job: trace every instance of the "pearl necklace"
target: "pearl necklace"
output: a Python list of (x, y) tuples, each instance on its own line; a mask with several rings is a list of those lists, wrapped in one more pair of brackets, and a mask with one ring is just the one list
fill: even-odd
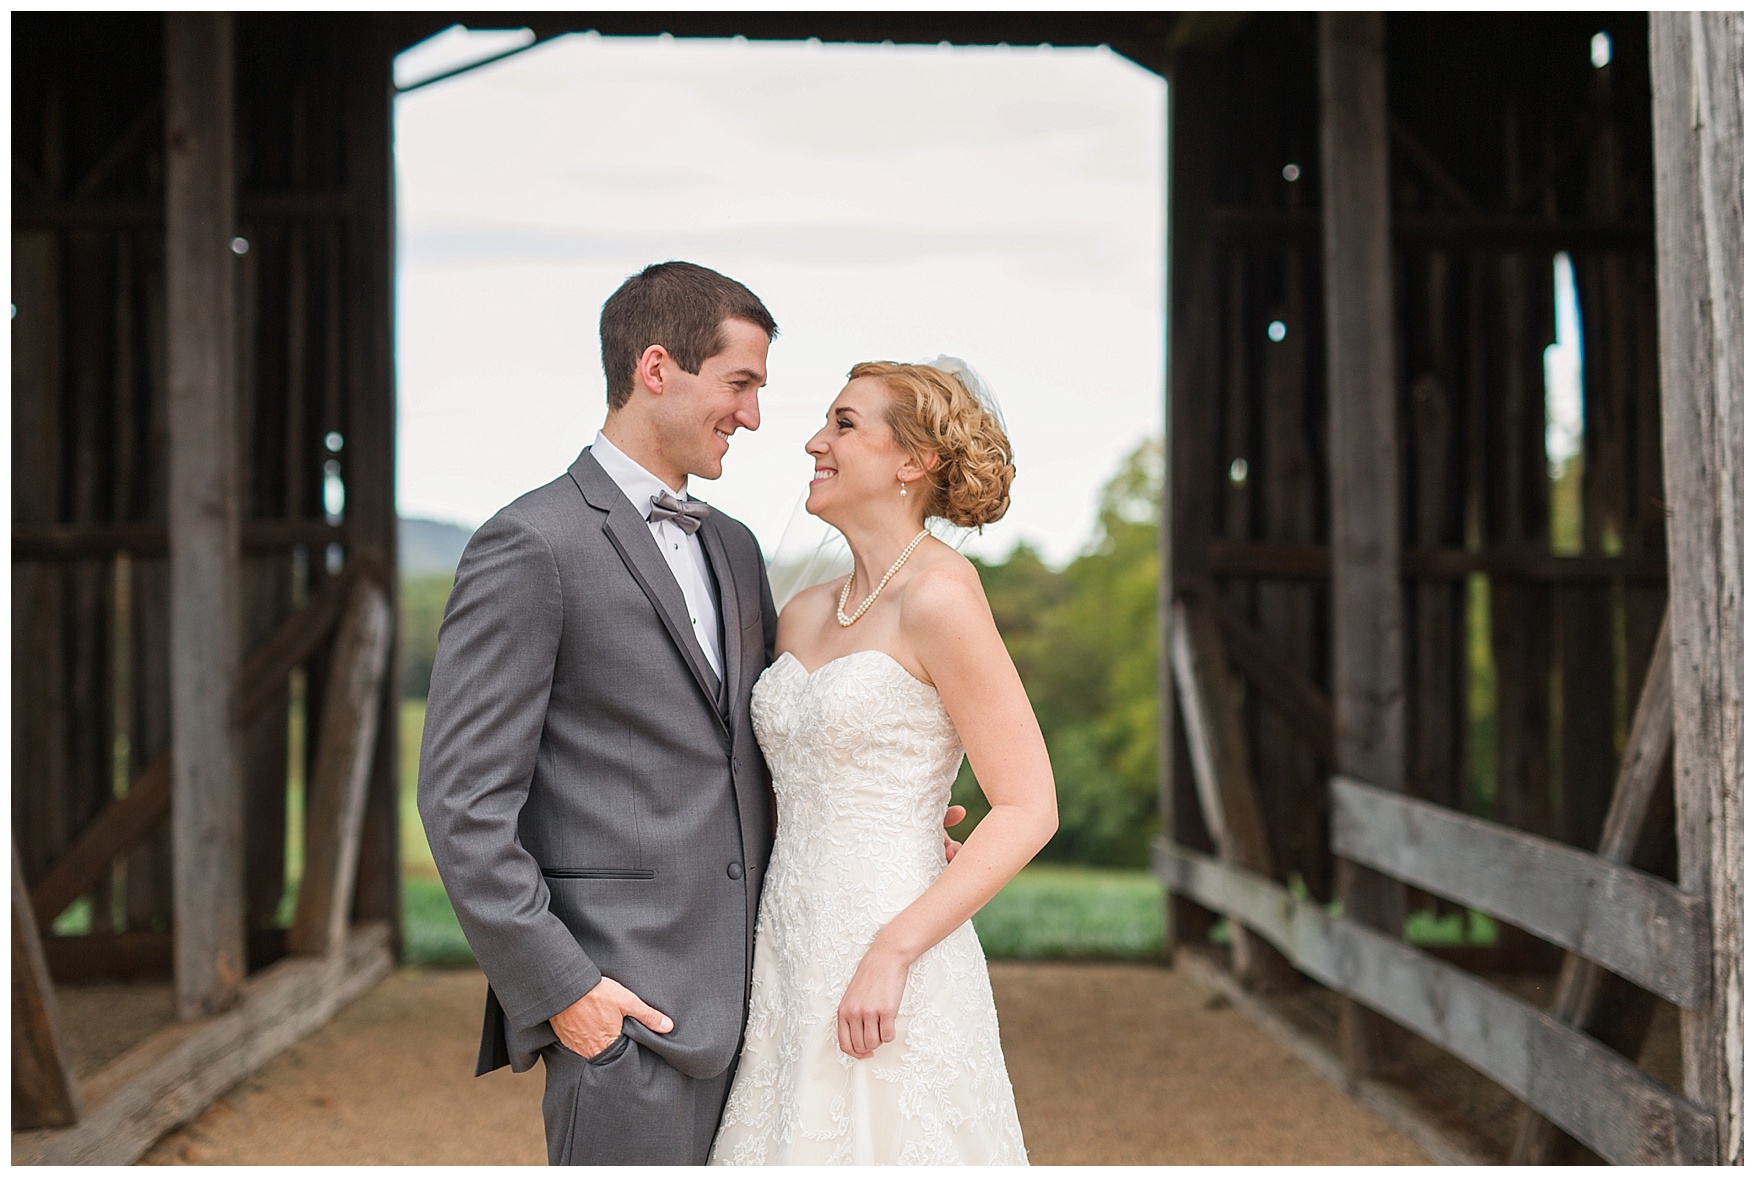
[(857, 572), (850, 572), (839, 598), (835, 617), (842, 627), (849, 627), (862, 617), (874, 602), (890, 580), (908, 559), (915, 549), (930, 533), (928, 529), (922, 529), (905, 548), (873, 590), (850, 616), (844, 611)]

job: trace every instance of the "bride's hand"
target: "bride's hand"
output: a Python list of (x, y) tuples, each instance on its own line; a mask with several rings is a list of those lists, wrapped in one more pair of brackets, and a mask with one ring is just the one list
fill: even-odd
[(859, 964), (843, 998), (837, 1013), (837, 1031), (840, 1049), (854, 1058), (869, 1059), (880, 1045), (894, 1040), (896, 1033), (896, 1017), (906, 985), (910, 962), (900, 954), (882, 947), (881, 941), (867, 952)]
[(945, 858), (947, 864), (954, 859), (955, 855), (961, 848), (962, 844), (950, 837), (948, 830), (962, 822), (967, 817), (967, 811), (964, 806), (952, 804), (948, 807), (943, 822), (946, 831), (943, 835)]

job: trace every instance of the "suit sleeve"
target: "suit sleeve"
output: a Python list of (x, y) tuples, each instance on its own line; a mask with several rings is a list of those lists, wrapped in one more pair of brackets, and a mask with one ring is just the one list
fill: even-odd
[(519, 842), (519, 818), (530, 789), (544, 727), (562, 629), (562, 591), (558, 568), (546, 540), (529, 523), (503, 513), (482, 526), (465, 549), (438, 638), (422, 742), (418, 790), (419, 812), (440, 874), (467, 939), (512, 1025), (531, 1028), (571, 1005), (601, 980), (600, 971), (549, 907), (549, 893), (538, 864)]

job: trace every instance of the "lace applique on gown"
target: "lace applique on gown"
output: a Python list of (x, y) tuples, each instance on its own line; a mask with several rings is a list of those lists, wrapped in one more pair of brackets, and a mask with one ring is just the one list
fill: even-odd
[(923, 892), (944, 868), (941, 823), (963, 750), (936, 691), (879, 650), (840, 657), (810, 674), (788, 653), (765, 672), (751, 697), (754, 727), (773, 774), (779, 827), (760, 902), (747, 1033), (711, 1161), (734, 1164), (1026, 1164), (1027, 1158), (1003, 1054), (986, 963), (972, 924), (967, 922), (913, 963), (897, 1020), (897, 1038), (862, 1061), (839, 1050), (834, 1017), (853, 972), (878, 930)]

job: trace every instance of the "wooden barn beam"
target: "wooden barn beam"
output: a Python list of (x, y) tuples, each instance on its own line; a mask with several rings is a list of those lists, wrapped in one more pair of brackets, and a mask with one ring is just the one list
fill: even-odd
[[(1396, 247), (1424, 249), (1502, 248), (1533, 252), (1554, 252), (1565, 250), (1601, 253), (1650, 254), (1653, 248), (1651, 224), (1635, 222), (1552, 221), (1494, 214), (1476, 216), (1444, 213), (1404, 213), (1395, 215), (1388, 230)], [(1211, 231), (1220, 242), (1315, 243), (1323, 228), (1320, 217), (1306, 210), (1222, 205), (1211, 210)]]
[[(393, 646), (397, 599), (396, 402), (394, 359), (394, 242), (392, 29), (382, 17), (368, 24), (350, 48), (347, 116), (344, 125), (347, 180), (355, 212), (348, 229), (345, 373), (348, 391), (344, 472), (347, 482), (347, 512), (352, 541), (348, 560), (382, 571), (382, 587), (390, 607)], [(352, 916), (359, 921), (382, 921), (390, 926), (394, 953), (401, 952), (400, 741), (394, 736), (401, 699), (397, 677), (386, 674), (380, 683), (380, 712), (393, 735), (376, 740), (366, 795)]]
[(383, 924), (356, 927), (343, 954), (322, 958), (285, 958), (262, 970), (243, 983), (239, 1002), (229, 1012), (194, 1022), (175, 1023), (159, 1030), (85, 1080), (80, 1087), (87, 1112), (70, 1128), (13, 1133), (11, 1160), (16, 1165), (132, 1164), (168, 1131), (195, 1118), (214, 1101), (286, 1049), (324, 1025), (341, 1008), (368, 990), (393, 967)]
[(153, 757), (130, 783), (128, 794), (109, 803), (73, 840), (29, 894), (39, 924), (51, 923), (66, 907), (108, 875), (116, 855), (127, 850), (156, 828), (171, 808), (171, 756), (168, 749)]
[[(1247, 739), (1233, 700), (1223, 640), (1208, 604), (1197, 595), (1176, 600), (1173, 609), (1172, 662), (1200, 803), (1210, 832), (1224, 860), (1272, 879), (1277, 877), (1256, 788), (1249, 769)], [(1298, 987), (1296, 974), (1282, 956), (1241, 925), (1232, 927), (1232, 962), (1239, 979), (1253, 991), (1286, 991)]]
[(162, 98), (155, 94), (151, 100), (141, 106), (125, 128), (73, 188), (69, 195), (71, 202), (81, 202), (96, 194), (115, 176), (147, 155), (157, 139), (162, 137)]
[[(1335, 738), (1336, 764), (1346, 774), (1399, 792), (1406, 776), (1398, 461), (1388, 167), (1390, 139), (1384, 64), (1384, 19), (1380, 13), (1321, 13), (1318, 40), (1324, 280), (1328, 377)], [(1336, 864), (1338, 894), (1350, 917), (1398, 936), (1405, 917), (1402, 887), (1343, 859)], [(1347, 1002), (1342, 1011), (1342, 1054), (1355, 1075), (1374, 1074), (1388, 1062), (1396, 1039), (1389, 1023), (1358, 1002)]]
[(1288, 656), (1218, 598), (1213, 598), (1214, 612), (1235, 663), (1265, 701), (1271, 705), (1324, 765), (1334, 765), (1334, 708), (1326, 693)]
[[(1267, 583), (1243, 589), (1242, 597), (1253, 597), (1254, 625), (1228, 608), (1218, 612), (1229, 650), (1259, 698), (1273, 710), (1256, 709), (1254, 748), (1258, 776), (1265, 788), (1264, 802), (1275, 816), (1272, 832), (1282, 871), (1296, 873), (1313, 895), (1330, 896), (1333, 858), (1328, 848), (1322, 799), (1326, 771), (1332, 764), (1332, 712), (1304, 727), (1287, 703), (1291, 693), (1305, 696), (1323, 656), (1320, 589), (1307, 583)], [(1278, 272), (1281, 288), (1268, 304), (1269, 319), (1287, 324), (1289, 337), (1259, 353), (1259, 479), (1254, 486), (1263, 537), (1279, 541), (1308, 542), (1320, 534), (1320, 473), (1309, 430), (1317, 403), (1312, 370), (1318, 354), (1312, 345), (1319, 336), (1317, 302), (1310, 297), (1317, 252), (1294, 246), (1280, 251), (1268, 270)], [(1269, 654), (1282, 669), (1261, 674), (1252, 669), (1252, 653)], [(1286, 191), (1288, 199), (1298, 204), (1314, 196), (1308, 186), (1293, 184)]]
[[(1658, 794), (1670, 762), (1674, 707), (1668, 618), (1665, 614), (1635, 710), (1597, 852), (1605, 862), (1640, 866), (1635, 857), (1658, 832), (1654, 827), (1665, 816), (1673, 818), (1674, 807), (1660, 804)], [(1586, 1029), (1628, 1055), (1637, 1055), (1655, 1008), (1650, 994), (1616, 982), (1603, 967), (1578, 955), (1568, 954), (1560, 969), (1550, 1013), (1563, 1024)], [(1559, 1130), (1528, 1107), (1521, 1109), (1509, 1164), (1550, 1164), (1564, 1161), (1565, 1141)]]
[[(137, 558), (163, 557), (169, 553), (169, 531), (167, 525), (150, 523), (101, 523), (84, 525), (56, 524), (12, 527), (12, 556), (15, 563), (29, 561), (72, 561), (109, 558), (124, 551)], [(320, 519), (266, 519), (241, 522), (241, 547), (245, 555), (282, 555), (295, 546), (319, 547), (348, 541), (348, 529)]]
[(244, 666), (238, 699), (239, 723), (247, 723), (283, 688), (290, 673), (316, 654), (335, 627), (354, 577), (344, 575), (330, 580), (296, 612), (284, 620), (271, 636), (252, 651)]
[(369, 578), (357, 578), (332, 656), (307, 804), (307, 847), (294, 921), (287, 937), (290, 953), (324, 955), (339, 952), (346, 943), (358, 864), (362, 825), (375, 745), (379, 737), (382, 691), (388, 668), (392, 627), (391, 609), (384, 591)]
[(1335, 853), (1521, 928), (1612, 970), (1684, 1008), (1696, 1008), (1704, 1002), (1709, 972), (1707, 925), (1703, 901), (1661, 879), (1562, 843), (1336, 776), (1332, 781)]
[(1392, 138), (1397, 147), (1469, 217), (1480, 217), (1482, 211), (1474, 199), (1450, 174), (1415, 135), (1396, 119), (1391, 118), (1389, 122)]
[[(1179, 507), (1175, 484), (1177, 461), (1173, 446), (1177, 435), (1175, 310), (1177, 305), (1176, 256), (1174, 229), (1166, 239), (1165, 292), (1166, 319), (1163, 422), (1165, 440), (1159, 505), (1158, 566), (1155, 606), (1158, 648), (1156, 664), (1158, 769), (1156, 785), (1160, 828), (1171, 840), (1175, 838), (1178, 769), (1182, 742), (1177, 720), (1170, 639), (1176, 578), (1175, 513)], [(1175, 148), (1176, 82), (1173, 72), (1166, 71), (1165, 110), (1167, 132), (1165, 186), (1167, 222), (1176, 224), (1176, 175)], [(1173, 960), (1178, 942), (1178, 898), (1166, 894), (1164, 927), (1166, 952)]]
[[(1185, 581), (1203, 578), (1215, 514), (1216, 398), (1210, 392), (1218, 378), (1219, 322), (1215, 304), (1216, 257), (1210, 233), (1205, 231), (1205, 212), (1211, 203), (1215, 151), (1211, 143), (1218, 123), (1214, 81), (1218, 65), (1208, 54), (1179, 55), (1167, 85), (1170, 173), (1167, 196), (1170, 233), (1167, 271), (1169, 340), (1166, 355), (1165, 460), (1159, 615), (1160, 814), (1166, 837), (1181, 844), (1207, 850), (1204, 824), (1172, 673), (1173, 604)], [(1203, 943), (1218, 918), (1182, 896), (1166, 896), (1166, 944)]]
[[(30, 202), (13, 206), (14, 226), (20, 229), (68, 229), (85, 228), (119, 230), (159, 228), (167, 223), (163, 203), (134, 197), (93, 198), (67, 203)], [(290, 190), (246, 192), (238, 196), (238, 224), (256, 226), (271, 222), (342, 221), (353, 211), (349, 192), (337, 189)]]
[[(1640, 556), (1557, 556), (1542, 552), (1503, 550), (1472, 551), (1460, 548), (1424, 547), (1401, 550), (1401, 576), (1415, 581), (1460, 581), (1479, 572), (1497, 580), (1515, 580), (1547, 584), (1602, 584), (1615, 580), (1662, 585), (1668, 574), (1664, 561)], [(1327, 545), (1312, 543), (1245, 541), (1218, 539), (1211, 541), (1208, 558), (1210, 574), (1215, 577), (1250, 577), (1322, 580), (1331, 576), (1333, 557)]]
[(1674, 756), (1681, 886), (1707, 900), (1713, 926), (1713, 988), (1707, 1008), (1682, 1014), (1683, 1070), (1686, 1093), (1716, 1115), (1718, 1161), (1741, 1164), (1744, 1158), (1743, 973), (1744, 948), (1743, 763), (1743, 367), (1744, 363), (1743, 234), (1743, 15), (1739, 12), (1656, 12), (1650, 17), (1664, 483), (1668, 523), (1671, 643), (1675, 702)]
[[(12, 823), (23, 842), (19, 848), (27, 875), (41, 870), (65, 831), (63, 799), (68, 796), (70, 727), (67, 643), (68, 577), (63, 569), (14, 565), (11, 571), (10, 754)], [(61, 518), (68, 413), (63, 375), (69, 356), (63, 322), (65, 246), (56, 234), (15, 232), (11, 239), (11, 276), (14, 313), (11, 331), (11, 517), (14, 523), (45, 524)]]
[[(46, 938), (42, 946), (50, 977), (57, 983), (80, 982), (103, 979), (169, 978), (172, 972), (173, 934), (168, 931), (144, 930)], [(286, 956), (286, 930), (279, 928), (252, 929), (248, 935), (248, 959), (253, 972)]]
[(235, 230), (233, 30), (229, 13), (203, 12), (165, 15), (166, 176), (165, 191), (170, 480), (173, 894), (178, 1017), (190, 1020), (222, 1011), (236, 1003), (245, 974), (241, 743), (233, 712), (239, 670), (240, 600), (238, 577), (240, 489), (237, 474), (234, 257), (229, 244)]
[(12, 844), (12, 1123), (14, 1130), (69, 1125), (78, 1121), (82, 1113), (82, 1101), (60, 1033), (58, 1010), (36, 922), (28, 899), (15, 838)]

